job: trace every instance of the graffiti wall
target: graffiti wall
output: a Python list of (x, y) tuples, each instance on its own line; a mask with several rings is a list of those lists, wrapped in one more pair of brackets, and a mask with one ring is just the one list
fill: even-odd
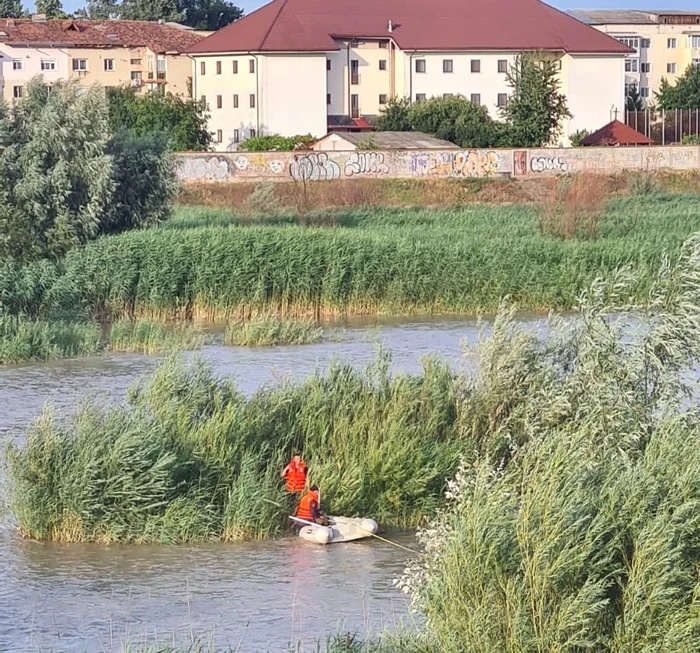
[(612, 173), (627, 170), (650, 170), (669, 169), (688, 170), (700, 168), (700, 148), (696, 146), (642, 147), (638, 148), (606, 147), (563, 149), (512, 150), (378, 151), (330, 152), (210, 153), (176, 155), (176, 173), (183, 182), (278, 181), (318, 181), (369, 177), (378, 178), (459, 178), (513, 176), (518, 177), (569, 174), (584, 172)]

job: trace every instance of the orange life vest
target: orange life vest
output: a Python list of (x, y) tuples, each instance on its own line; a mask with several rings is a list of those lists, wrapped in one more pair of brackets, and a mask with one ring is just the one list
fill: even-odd
[(316, 502), (317, 509), (319, 509), (319, 493), (316, 491), (309, 491), (300, 500), (297, 510), (296, 517), (309, 521), (313, 521), (313, 516), (311, 508), (312, 506), (312, 502)]
[(293, 460), (284, 468), (284, 473), (286, 480), (286, 490), (291, 493), (303, 491), (306, 484), (307, 468), (303, 462), (298, 463)]

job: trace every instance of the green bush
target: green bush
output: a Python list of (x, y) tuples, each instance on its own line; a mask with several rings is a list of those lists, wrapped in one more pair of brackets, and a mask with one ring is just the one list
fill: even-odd
[(239, 148), (241, 151), (254, 152), (277, 151), (292, 151), (298, 149), (306, 149), (318, 139), (309, 134), (307, 135), (298, 135), (290, 137), (285, 137), (278, 135), (268, 135), (258, 136), (248, 139), (240, 144)]

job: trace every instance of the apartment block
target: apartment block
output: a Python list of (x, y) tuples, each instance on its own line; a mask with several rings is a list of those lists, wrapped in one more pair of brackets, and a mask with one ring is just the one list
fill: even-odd
[(700, 65), (700, 10), (688, 11), (665, 9), (656, 11), (626, 10), (578, 10), (569, 12), (572, 16), (632, 48), (634, 52), (625, 62), (625, 76), (626, 94), (633, 87), (637, 88), (645, 103), (653, 103), (663, 77), (672, 83), (685, 72), (689, 65)]
[(28, 19), (0, 19), (0, 82), (4, 99), (8, 101), (22, 97), (27, 83), (38, 74), (49, 84), (58, 80), (77, 79), (81, 86), (100, 84), (106, 87), (134, 86), (141, 92), (163, 87), (166, 91), (181, 95), (188, 95), (192, 71), (192, 61), (183, 51), (202, 39), (203, 35), (183, 27), (154, 22), (113, 20), (105, 21), (71, 20), (46, 20), (41, 14)]
[(574, 117), (566, 123), (562, 142), (568, 143), (568, 134), (582, 128), (593, 130), (609, 122), (624, 106), (625, 60), (633, 49), (538, 0), (433, 0), (427, 4), (422, 0), (274, 0), (188, 49), (194, 60), (193, 85), (195, 96), (205, 98), (211, 110), (210, 128), (219, 151), (234, 150), (241, 141), (253, 135), (270, 133), (323, 135), (329, 130), (369, 130), (390, 98), (407, 97), (411, 102), (457, 94), (486, 107), (495, 118), (508, 97), (507, 73), (517, 54), (524, 51), (546, 51), (558, 61), (562, 86)]

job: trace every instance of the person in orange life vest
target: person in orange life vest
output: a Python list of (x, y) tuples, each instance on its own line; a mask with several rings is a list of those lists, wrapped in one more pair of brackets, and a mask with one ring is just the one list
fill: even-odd
[(284, 469), (281, 475), (286, 481), (286, 491), (293, 494), (302, 492), (305, 488), (307, 475), (307, 467), (302, 460), (301, 455), (294, 455), (290, 463)]
[(300, 499), (295, 516), (299, 519), (324, 525), (328, 525), (328, 520), (324, 514), (320, 509), (320, 494), (317, 486), (313, 485), (307, 493)]

